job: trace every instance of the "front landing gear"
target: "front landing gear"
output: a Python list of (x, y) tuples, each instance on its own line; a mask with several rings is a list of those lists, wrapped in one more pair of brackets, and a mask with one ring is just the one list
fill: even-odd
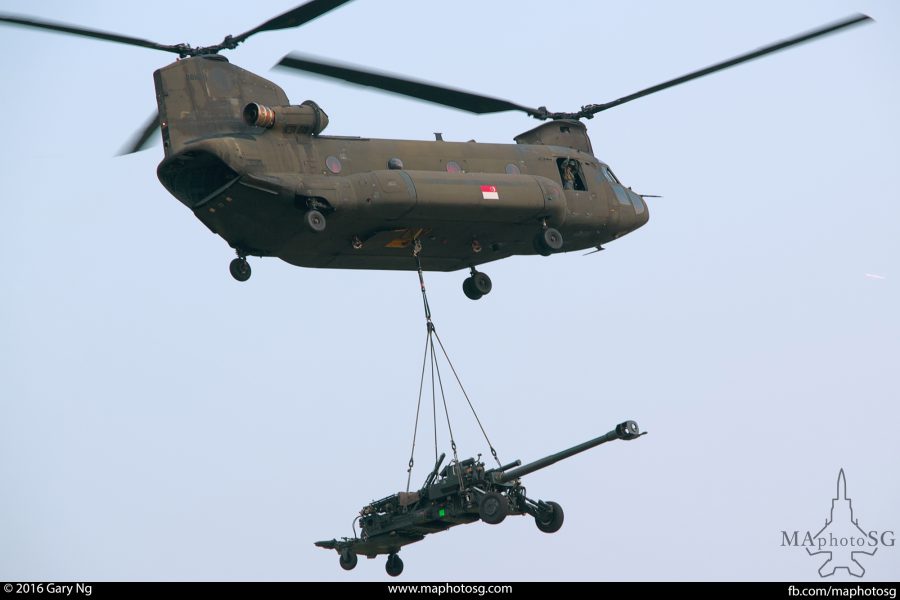
[(251, 277), (251, 268), (246, 259), (246, 257), (239, 253), (238, 257), (232, 260), (229, 267), (231, 275), (239, 282), (245, 282)]
[(464, 280), (462, 287), (465, 295), (472, 300), (477, 300), (486, 295), (492, 290), (492, 282), (488, 275), (477, 271), (472, 267), (470, 276)]
[(320, 233), (324, 231), (326, 227), (326, 220), (323, 214), (317, 210), (311, 209), (305, 213), (304, 218), (306, 224), (310, 230), (316, 233)]
[(391, 553), (388, 557), (385, 567), (387, 574), (393, 577), (397, 577), (402, 573), (403, 569), (403, 562), (400, 558), (396, 553)]
[(533, 246), (536, 252), (543, 256), (549, 256), (553, 253), (559, 251), (563, 246), (563, 239), (561, 234), (557, 229), (550, 227), (546, 227), (539, 232), (533, 241)]

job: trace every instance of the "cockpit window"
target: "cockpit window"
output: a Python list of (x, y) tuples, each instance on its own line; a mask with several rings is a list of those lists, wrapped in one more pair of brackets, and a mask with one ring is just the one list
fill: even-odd
[(628, 206), (632, 204), (629, 198), (627, 191), (620, 184), (616, 184), (611, 186), (612, 187), (618, 201), (620, 205)]
[(605, 177), (611, 183), (620, 184), (620, 182), (614, 174), (608, 167), (604, 166), (602, 170)]
[(645, 212), (646, 209), (642, 199), (638, 194), (629, 189), (624, 188), (621, 184), (615, 184), (610, 187), (612, 187), (619, 203), (624, 206), (632, 206), (634, 210), (635, 214), (639, 215)]
[(629, 195), (631, 196), (632, 203), (634, 207), (636, 215), (644, 214), (645, 208), (642, 198), (637, 194), (633, 192), (629, 191)]

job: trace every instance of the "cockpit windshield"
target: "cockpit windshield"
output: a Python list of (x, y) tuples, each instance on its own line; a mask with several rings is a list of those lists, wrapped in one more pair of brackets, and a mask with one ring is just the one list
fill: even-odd
[(609, 168), (609, 167), (604, 165), (602, 168), (602, 171), (607, 180), (611, 183), (622, 185), (618, 179), (614, 174)]

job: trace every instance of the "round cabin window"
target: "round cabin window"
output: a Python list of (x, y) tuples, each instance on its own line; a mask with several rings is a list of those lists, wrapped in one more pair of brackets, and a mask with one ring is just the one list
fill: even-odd
[(342, 165), (340, 160), (334, 156), (328, 156), (326, 159), (326, 166), (331, 173), (336, 174), (340, 173), (342, 169)]

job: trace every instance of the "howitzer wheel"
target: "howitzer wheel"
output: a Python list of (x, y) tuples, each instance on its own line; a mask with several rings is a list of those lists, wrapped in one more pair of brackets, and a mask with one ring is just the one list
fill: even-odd
[(399, 576), (402, 572), (404, 567), (402, 559), (396, 554), (392, 553), (388, 557), (385, 568), (388, 575), (395, 577)]
[(339, 557), (340, 566), (345, 570), (351, 570), (355, 568), (358, 562), (358, 557), (356, 553), (349, 548), (346, 548), (340, 552), (340, 559)]
[(539, 530), (546, 533), (554, 533), (562, 527), (564, 519), (564, 513), (562, 508), (558, 503), (551, 501), (545, 503), (551, 508), (545, 515), (543, 519), (535, 515), (535, 523)]
[(495, 492), (487, 492), (482, 498), (479, 505), (479, 515), (482, 520), (489, 524), (499, 524), (507, 517), (509, 505), (507, 498), (499, 493)]

